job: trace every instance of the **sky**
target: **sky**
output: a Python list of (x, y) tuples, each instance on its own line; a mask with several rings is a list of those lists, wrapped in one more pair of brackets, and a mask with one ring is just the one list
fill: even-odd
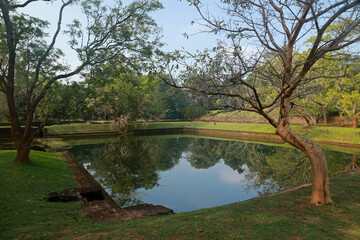
[[(187, 51), (194, 52), (198, 49), (200, 50), (216, 46), (216, 36), (206, 33), (200, 33), (201, 29), (201, 26), (195, 24), (191, 24), (192, 21), (201, 19), (194, 6), (189, 6), (189, 3), (185, 0), (163, 0), (162, 2), (164, 9), (159, 10), (151, 14), (158, 24), (162, 29), (162, 37), (161, 41), (166, 44), (163, 48), (164, 51), (171, 51), (184, 48)], [(30, 4), (22, 10), (27, 14), (50, 22), (51, 26), (48, 31), (51, 37), (54, 33), (58, 17), (58, 12), (61, 5), (61, 1), (54, 1), (53, 3), (35, 2)], [(64, 61), (73, 67), (77, 66), (79, 62), (78, 62), (76, 54), (68, 47), (67, 43), (68, 39), (64, 36), (59, 36), (55, 47), (62, 49), (64, 51), (65, 55)], [(82, 14), (78, 6), (70, 6), (66, 8), (65, 7), (62, 30), (64, 30), (67, 24), (71, 23), (74, 18), (85, 19)], [(206, 7), (214, 7), (214, 0), (209, 0), (203, 5)], [(185, 38), (184, 33), (190, 34), (190, 38)], [(126, 0), (123, 3), (131, 2), (132, 1)], [(79, 77), (75, 77), (75, 80)]]

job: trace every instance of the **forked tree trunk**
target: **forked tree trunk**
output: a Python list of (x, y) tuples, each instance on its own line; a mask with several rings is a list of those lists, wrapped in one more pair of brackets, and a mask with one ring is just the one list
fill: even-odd
[(317, 206), (332, 203), (330, 195), (329, 186), (329, 180), (327, 163), (325, 154), (320, 147), (310, 140), (306, 138), (296, 134), (292, 131), (289, 124), (290, 102), (290, 94), (281, 98), (279, 121), (277, 125), (276, 132), (280, 137), (288, 143), (296, 147), (306, 154), (309, 159), (311, 163), (312, 171), (312, 190), (311, 203)]
[(30, 152), (31, 144), (25, 144), (27, 145), (22, 144), (24, 145), (17, 145), (16, 147), (17, 151), (17, 155), (15, 159), (14, 158), (14, 162), (17, 162), (26, 163), (30, 162)]
[(7, 96), (9, 111), (11, 119), (11, 135), (14, 142), (17, 153), (16, 157), (13, 162), (17, 162), (26, 163), (30, 161), (29, 154), (30, 156), (30, 150), (32, 141), (36, 134), (32, 131), (31, 125), (32, 127), (33, 113), (31, 108), (26, 109), (28, 111), (25, 125), (25, 129), (21, 127), (21, 123), (19, 121), (18, 114), (16, 110), (14, 98), (10, 95), (11, 96)]
[(17, 162), (26, 163), (30, 161), (30, 154), (31, 144), (33, 139), (32, 134), (28, 135), (24, 135), (22, 132), (22, 131), (18, 133), (17, 134), (15, 130), (13, 134), (13, 138), (17, 152), (16, 159), (15, 157), (14, 162)]

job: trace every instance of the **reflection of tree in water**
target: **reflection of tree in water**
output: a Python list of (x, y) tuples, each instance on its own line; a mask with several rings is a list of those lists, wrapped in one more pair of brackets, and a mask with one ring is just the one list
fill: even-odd
[[(186, 147), (186, 141), (181, 141), (181, 143), (176, 139), (163, 139), (139, 140), (120, 137), (118, 142), (111, 143), (100, 145), (93, 147), (86, 153), (81, 156), (82, 161), (92, 173), (95, 178), (105, 189), (109, 189), (113, 198), (122, 206), (129, 206), (141, 203), (137, 197), (136, 190), (141, 188), (150, 189), (156, 186), (159, 179), (158, 171), (165, 171), (177, 164), (182, 153)], [(156, 148), (153, 144), (160, 146)]]
[(213, 166), (219, 162), (219, 161), (222, 157), (223, 150), (221, 144), (216, 143), (218, 142), (218, 141), (210, 139), (206, 139), (194, 138), (187, 150), (190, 154), (186, 155), (186, 159), (190, 162), (191, 166), (197, 169), (206, 169)]
[[(310, 183), (312, 178), (311, 171), (311, 166), (304, 153), (294, 148), (286, 147), (270, 146), (252, 143), (231, 141), (222, 141), (210, 139), (198, 139), (190, 145), (188, 151), (192, 153), (187, 158), (193, 167), (204, 169), (214, 166), (219, 160), (223, 159), (224, 163), (240, 174), (244, 173), (246, 178), (249, 182), (248, 189), (252, 188), (259, 191), (260, 195), (272, 192), (279, 191), (306, 183)], [(326, 151), (327, 157), (329, 164), (329, 174), (332, 176), (343, 170), (350, 158), (349, 154), (331, 151)]]

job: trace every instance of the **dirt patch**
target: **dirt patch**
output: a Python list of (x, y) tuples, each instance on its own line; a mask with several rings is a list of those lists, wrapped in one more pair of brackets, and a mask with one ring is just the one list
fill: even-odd
[(104, 239), (111, 233), (107, 232), (103, 232), (105, 233), (88, 233), (84, 235), (76, 237), (71, 238), (73, 239), (80, 240), (97, 239)]
[(321, 221), (320, 217), (307, 217), (303, 220), (305, 223), (312, 224), (316, 224), (320, 222)]
[(82, 213), (94, 222), (106, 222), (123, 221), (133, 219), (139, 217), (172, 214), (174, 213), (173, 210), (167, 208), (159, 205), (143, 204), (131, 207), (121, 208), (101, 187), (86, 170), (82, 165), (78, 164), (74, 158), (67, 152), (63, 152), (62, 155), (68, 163), (72, 169), (76, 177), (76, 181), (77, 181), (81, 188), (88, 188), (101, 189), (104, 198), (103, 200), (85, 201), (82, 202)]
[(304, 239), (302, 237), (298, 236), (292, 236), (286, 239), (289, 240), (299, 240)]

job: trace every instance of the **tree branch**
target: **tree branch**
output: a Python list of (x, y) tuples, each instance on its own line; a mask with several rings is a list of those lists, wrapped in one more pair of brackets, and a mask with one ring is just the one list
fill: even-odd
[(11, 8), (15, 9), (16, 8), (21, 8), (25, 7), (29, 4), (33, 2), (41, 1), (45, 2), (49, 2), (52, 0), (27, 0), (25, 3), (21, 4), (17, 4), (11, 5)]

